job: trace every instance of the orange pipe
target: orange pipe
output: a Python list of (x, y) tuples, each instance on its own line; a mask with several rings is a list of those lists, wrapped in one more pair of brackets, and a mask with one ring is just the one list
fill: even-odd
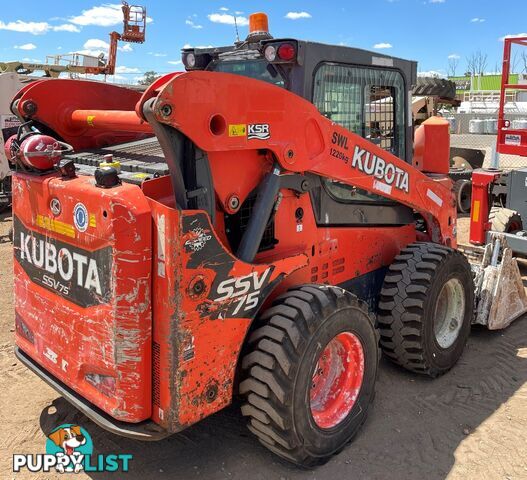
[(87, 127), (117, 131), (130, 132), (139, 132), (152, 133), (152, 128), (148, 123), (138, 117), (135, 111), (105, 110), (75, 110), (72, 113), (70, 122), (71, 126), (84, 128)]

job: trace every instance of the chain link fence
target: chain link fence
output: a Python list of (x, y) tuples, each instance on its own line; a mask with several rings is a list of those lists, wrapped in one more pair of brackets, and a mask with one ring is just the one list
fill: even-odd
[[(479, 113), (454, 113), (447, 116), (451, 126), (451, 157), (464, 157), (474, 168), (495, 166), (506, 170), (527, 167), (527, 158), (514, 155), (495, 154), (497, 138), (497, 114)], [(507, 113), (506, 118), (511, 121), (512, 128), (527, 128), (527, 113)]]

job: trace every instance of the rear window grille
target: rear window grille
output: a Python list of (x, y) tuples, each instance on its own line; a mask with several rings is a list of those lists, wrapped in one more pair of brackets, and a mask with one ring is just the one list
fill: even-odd
[(395, 70), (361, 67), (333, 64), (323, 64), (316, 72), (313, 102), (322, 114), (343, 127), (367, 139), (401, 158), (405, 158), (405, 92), (403, 76)]
[[(236, 252), (242, 237), (247, 228), (249, 220), (251, 217), (256, 199), (256, 192), (247, 197), (237, 213), (232, 215), (225, 215), (226, 233), (233, 252)], [(272, 249), (277, 242), (275, 235), (275, 229), (274, 218), (271, 217), (264, 232), (258, 251), (260, 252), (266, 250)]]

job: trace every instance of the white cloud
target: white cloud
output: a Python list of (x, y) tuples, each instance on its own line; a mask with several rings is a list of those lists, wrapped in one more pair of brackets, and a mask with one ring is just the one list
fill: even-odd
[(429, 3), (434, 4), (439, 4), (444, 3), (447, 1), (445, 0), (429, 0)]
[(148, 55), (151, 55), (155, 57), (166, 57), (167, 55), (166, 53), (152, 52), (148, 52)]
[(121, 6), (117, 4), (114, 5), (108, 4), (90, 8), (87, 10), (83, 10), (80, 15), (71, 17), (69, 21), (77, 25), (86, 26), (92, 25), (108, 27), (120, 24), (123, 20), (123, 16)]
[[(83, 11), (80, 15), (71, 17), (69, 21), (74, 24), (82, 26), (90, 26), (88, 25), (107, 27), (121, 24), (123, 20), (123, 13), (120, 4), (104, 4), (102, 5), (93, 7)], [(147, 23), (149, 23), (153, 20), (149, 17), (147, 17)]]
[(444, 78), (446, 77), (444, 73), (441, 71), (429, 70), (431, 71), (422, 71), (417, 73), (418, 76), (421, 77), (429, 77)]
[(140, 73), (140, 69), (134, 67), (118, 66), (115, 68), (115, 72), (118, 74), (125, 74), (136, 73)]
[(388, 43), (378, 43), (373, 46), (374, 49), (388, 49), (393, 48), (392, 44)]
[(72, 24), (64, 24), (60, 25), (51, 27), (54, 31), (64, 31), (69, 32), (76, 33), (80, 32), (80, 28)]
[(213, 45), (197, 45), (193, 46), (187, 43), (180, 48), (184, 49), (188, 49), (193, 48), (197, 49), (208, 48), (213, 48)]
[(31, 43), (26, 43), (28, 44), (16, 45), (14, 47), (15, 49), (26, 50), (33, 50), (37, 48), (37, 47), (35, 44)]
[(475, 17), (470, 20), (471, 23), (482, 23), (486, 21), (484, 18)]
[(285, 18), (289, 19), (294, 20), (305, 18), (309, 18), (313, 17), (309, 13), (304, 11), (299, 11), (301, 12), (288, 12), (285, 16)]
[(40, 59), (38, 59), (25, 57), (21, 59), (23, 62), (32, 63), (42, 63)]
[(174, 65), (178, 65), (182, 64), (182, 61), (180, 60), (177, 60), (173, 61), (167, 61), (168, 64)]
[(197, 24), (192, 20), (190, 18), (186, 20), (185, 19), (185, 24), (190, 26), (195, 29), (202, 29), (203, 27), (202, 25), (198, 24)]
[[(90, 39), (85, 42), (83, 46), (85, 50), (77, 52), (79, 53), (83, 53), (87, 55), (91, 55), (98, 56), (102, 53), (106, 54), (109, 50), (110, 45), (106, 41), (99, 39)], [(133, 51), (131, 44), (125, 43), (122, 47), (118, 47), (118, 51), (127, 52)]]
[(219, 10), (222, 11), (227, 11), (230, 9), (226, 7), (220, 7)]
[(54, 26), (46, 22), (34, 22), (30, 21), (28, 22), (20, 20), (15, 20), (17, 21), (5, 23), (0, 20), (0, 30), (5, 30), (23, 33), (28, 33), (34, 35), (43, 35), (50, 31), (80, 32), (80, 30), (77, 26), (70, 24), (65, 24)]
[(460, 55), (456, 54), (450, 54), (449, 56), (448, 54), (448, 59), (460, 59)]
[(17, 20), (18, 21), (5, 23), (0, 20), (0, 30), (6, 30), (24, 33), (28, 33), (34, 35), (41, 35), (46, 33), (50, 30), (50, 25), (46, 22), (28, 22)]
[[(209, 20), (214, 23), (218, 23), (222, 24), (233, 25), (235, 24), (235, 18), (233, 15), (227, 14), (214, 13), (208, 15)], [(246, 26), (250, 23), (247, 18), (242, 16), (236, 16), (236, 22), (238, 26)]]
[[(98, 56), (102, 54), (107, 54), (110, 46), (106, 41), (99, 39), (89, 39), (83, 44), (84, 49), (77, 52), (85, 55)], [(131, 45), (127, 43), (122, 46), (123, 47), (118, 47), (118, 50), (124, 52), (132, 52), (133, 50)]]
[(523, 32), (525, 33), (512, 34), (508, 34), (504, 36), (499, 38), (500, 41), (502, 41), (506, 38), (516, 38), (527, 37), (527, 33)]
[(85, 49), (99, 49), (108, 50), (110, 45), (106, 42), (100, 39), (89, 39), (83, 45)]

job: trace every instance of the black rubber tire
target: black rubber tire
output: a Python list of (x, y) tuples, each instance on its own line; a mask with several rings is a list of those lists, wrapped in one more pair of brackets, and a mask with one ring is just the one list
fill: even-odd
[(492, 207), (489, 213), (489, 221), (491, 224), (491, 230), (496, 232), (505, 233), (512, 233), (516, 231), (523, 230), (523, 225), (521, 217), (517, 211), (501, 207)]
[(453, 188), (455, 196), (457, 208), (457, 211), (464, 214), (469, 213), (471, 209), (472, 183), (470, 180), (457, 180), (454, 184)]
[(459, 180), (471, 180), (473, 171), (472, 170), (464, 169), (450, 168), (450, 169), (448, 174), (452, 181), (455, 182)]
[[(290, 290), (276, 299), (273, 304), (258, 320), (264, 324), (250, 335), (245, 355), (242, 360), (242, 380), (238, 389), (243, 398), (242, 414), (249, 419), (248, 428), (264, 446), (281, 457), (297, 465), (311, 467), (322, 464), (345, 447), (352, 439), (363, 424), (374, 397), (379, 358), (378, 338), (372, 318), (365, 303), (341, 288), (323, 285), (304, 285)], [(331, 339), (341, 331), (351, 331), (358, 337), (363, 347), (364, 359), (364, 378), (356, 402), (347, 416), (338, 424), (330, 429), (319, 429), (312, 416), (309, 396), (314, 369), (320, 354)]]
[[(460, 357), (470, 332), (474, 303), (474, 285), (470, 266), (466, 258), (457, 250), (432, 243), (418, 242), (405, 247), (391, 265), (386, 275), (380, 297), (378, 312), (378, 324), (381, 336), (380, 345), (385, 355), (394, 362), (411, 371), (434, 377), (443, 374), (453, 367)], [(464, 288), (465, 311), (458, 336), (450, 347), (445, 349), (438, 344), (434, 331), (434, 316), (436, 303), (442, 287), (452, 277), (459, 279)]]
[(456, 84), (453, 82), (446, 79), (431, 77), (417, 77), (417, 82), (412, 91), (413, 96), (436, 96), (447, 99), (455, 99), (456, 93)]

